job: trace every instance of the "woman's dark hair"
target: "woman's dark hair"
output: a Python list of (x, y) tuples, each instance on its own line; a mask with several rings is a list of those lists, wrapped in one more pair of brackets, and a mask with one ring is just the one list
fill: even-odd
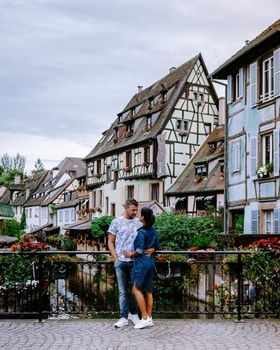
[(144, 227), (148, 228), (152, 227), (155, 221), (155, 215), (154, 217), (153, 212), (150, 208), (146, 207), (143, 207), (141, 210), (141, 216), (145, 217), (144, 218)]

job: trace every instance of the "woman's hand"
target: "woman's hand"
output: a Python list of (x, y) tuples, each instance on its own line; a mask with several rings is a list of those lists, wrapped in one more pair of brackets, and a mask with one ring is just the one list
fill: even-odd
[(132, 257), (133, 252), (124, 251), (124, 253), (125, 257), (130, 258)]
[(155, 251), (154, 247), (152, 247), (150, 248), (145, 250), (144, 252), (146, 255), (146, 256), (150, 258), (153, 254)]

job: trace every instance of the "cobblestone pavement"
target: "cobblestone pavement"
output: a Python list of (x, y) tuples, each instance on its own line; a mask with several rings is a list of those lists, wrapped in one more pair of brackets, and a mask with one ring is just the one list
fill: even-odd
[(235, 350), (240, 349), (260, 349), (264, 350), (271, 349), (280, 349), (280, 320), (250, 320), (240, 323), (228, 320), (155, 320), (154, 328), (135, 330), (132, 325), (119, 329), (113, 328), (113, 321), (107, 320), (51, 320), (41, 323), (30, 320), (5, 320), (0, 322), (0, 349), (11, 350), (64, 350), (68, 349), (79, 350), (139, 350), (152, 349), (156, 350), (211, 349)]

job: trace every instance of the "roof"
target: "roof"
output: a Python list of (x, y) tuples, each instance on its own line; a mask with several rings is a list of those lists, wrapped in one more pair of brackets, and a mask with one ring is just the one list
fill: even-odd
[(92, 221), (91, 219), (87, 219), (85, 220), (80, 220), (77, 222), (73, 224), (68, 226), (66, 229), (70, 231), (71, 230), (90, 230)]
[[(168, 74), (152, 85), (133, 96), (121, 113), (118, 114), (123, 116), (122, 125), (116, 119), (109, 129), (104, 132), (102, 138), (94, 148), (83, 160), (89, 160), (93, 158), (97, 158), (106, 153), (114, 153), (118, 150), (137, 144), (142, 144), (156, 137), (164, 127), (168, 120), (170, 115), (178, 99), (184, 91), (189, 75), (196, 61), (200, 59), (206, 70), (201, 54), (199, 54)], [(126, 137), (125, 133), (116, 140), (114, 140), (115, 128), (125, 127), (125, 125), (132, 121), (138, 121), (138, 125), (135, 128), (132, 136)], [(155, 113), (159, 113), (156, 121), (150, 130), (145, 130), (146, 126), (146, 121), (144, 117)], [(167, 92), (167, 99), (165, 101), (159, 97), (162, 92)], [(158, 101), (151, 107), (148, 100), (152, 98)], [(132, 115), (131, 109), (135, 109), (135, 114)]]
[(250, 41), (230, 58), (224, 63), (215, 70), (211, 75), (214, 78), (221, 79), (225, 79), (228, 75), (232, 73), (231, 71), (241, 65), (244, 59), (251, 60), (256, 57), (265, 52), (275, 45), (279, 46), (280, 38), (280, 19), (278, 19), (252, 40)]
[(86, 175), (86, 166), (82, 159), (83, 158), (71, 157), (67, 157), (61, 161), (56, 168), (58, 168), (59, 171), (58, 176), (61, 176), (63, 172), (67, 171), (68, 173), (72, 171), (74, 171), (76, 172), (75, 177), (78, 177)]
[(138, 212), (140, 213), (142, 208), (145, 207), (151, 208), (153, 210), (154, 214), (160, 213), (165, 211), (162, 205), (156, 201), (145, 201), (141, 202), (142, 201), (138, 202)]
[(14, 216), (14, 212), (12, 206), (11, 206), (7, 204), (0, 203), (0, 217), (5, 218), (13, 218)]
[(70, 201), (60, 203), (56, 205), (57, 209), (60, 209), (72, 207), (76, 207), (78, 205), (79, 201), (79, 199), (75, 199)]
[(195, 165), (201, 163), (208, 163), (214, 159), (220, 158), (223, 159), (223, 148), (217, 147), (214, 152), (209, 153), (209, 143), (223, 141), (224, 137), (224, 126), (220, 126), (215, 128), (211, 134), (207, 138), (194, 155), (188, 164), (180, 175), (166, 192), (167, 195), (174, 195), (192, 193), (203, 193), (224, 192), (224, 179), (220, 177), (220, 171), (219, 164), (216, 165), (208, 175), (208, 176), (201, 181), (200, 182), (196, 181), (195, 169)]
[(17, 241), (18, 239), (19, 238), (9, 236), (1, 235), (0, 236), (0, 245), (7, 244), (9, 244)]
[(3, 192), (1, 197), (0, 198), (0, 203), (7, 204), (11, 203), (10, 202), (10, 198), (11, 194), (9, 189), (7, 188), (5, 188), (4, 192)]
[(54, 195), (46, 200), (42, 205), (46, 206), (50, 204), (60, 195), (61, 195), (74, 180), (74, 178), (72, 178), (67, 180), (66, 180), (62, 186), (60, 187), (58, 191), (56, 191)]
[(37, 232), (42, 231), (48, 228), (53, 227), (53, 223), (48, 223), (46, 224), (41, 226), (29, 232), (29, 234), (33, 234)]

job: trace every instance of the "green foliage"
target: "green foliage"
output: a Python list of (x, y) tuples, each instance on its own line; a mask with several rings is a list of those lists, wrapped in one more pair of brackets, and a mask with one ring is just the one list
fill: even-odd
[(91, 229), (92, 235), (96, 237), (101, 236), (107, 235), (108, 229), (110, 225), (114, 218), (113, 216), (103, 216), (99, 218), (92, 222), (91, 227)]
[(0, 185), (8, 186), (9, 185), (14, 182), (15, 176), (18, 175), (20, 175), (22, 179), (23, 178), (25, 177), (24, 173), (17, 170), (9, 170), (8, 172), (4, 171), (0, 177)]
[(21, 237), (21, 233), (20, 224), (15, 220), (4, 220), (4, 221), (1, 227), (0, 232), (3, 235), (20, 238)]
[(0, 159), (0, 163), (6, 173), (12, 170), (13, 171), (17, 171), (21, 173), (25, 172), (24, 171), (26, 161), (25, 157), (17, 153), (15, 157), (11, 156), (9, 156), (6, 152)]
[(47, 243), (53, 247), (60, 249), (61, 249), (62, 241), (63, 236), (62, 238), (62, 236), (58, 234), (53, 234), (55, 235), (51, 235), (47, 237)]
[(34, 167), (36, 167), (33, 170), (33, 172), (38, 173), (44, 171), (45, 169), (44, 165), (40, 158), (38, 158), (35, 163)]
[(57, 211), (57, 206), (55, 204), (51, 204), (49, 205), (50, 213), (51, 214), (55, 214)]
[(222, 223), (220, 218), (216, 218), (212, 215), (200, 217), (191, 217), (184, 214), (178, 214), (176, 215), (168, 213), (162, 213), (156, 217), (156, 221), (155, 226), (157, 230), (162, 250), (167, 249), (182, 250), (186, 250), (192, 246), (194, 246), (201, 250), (209, 247), (216, 242), (216, 235), (223, 231)]
[(73, 239), (70, 237), (68, 237), (62, 236), (61, 240), (61, 244), (62, 250), (69, 251), (75, 251), (77, 249), (76, 244), (75, 244)]
[(2, 279), (4, 279), (2, 282), (8, 285), (14, 285), (14, 283), (26, 282), (32, 279), (32, 264), (37, 258), (33, 256), (25, 256), (14, 254), (0, 258), (1, 265), (2, 263), (6, 267), (3, 274)]
[(25, 229), (26, 225), (26, 214), (25, 210), (23, 210), (20, 222), (20, 229), (23, 230)]

